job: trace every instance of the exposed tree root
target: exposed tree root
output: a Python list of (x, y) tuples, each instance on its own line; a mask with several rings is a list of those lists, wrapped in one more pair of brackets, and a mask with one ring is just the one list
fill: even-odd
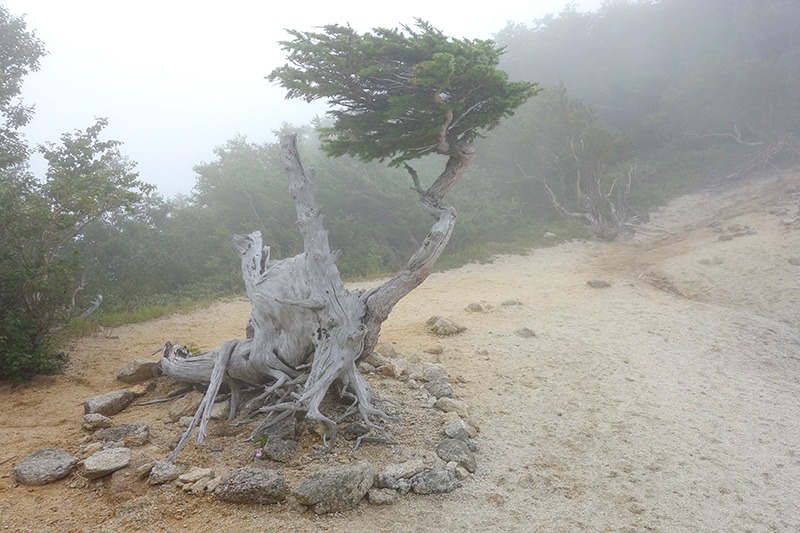
[[(472, 146), (453, 141), (447, 168), (427, 191), (423, 191), (415, 172), (411, 171), (423, 208), (437, 219), (429, 234), (402, 272), (384, 284), (368, 291), (346, 291), (335, 264), (338, 254), (330, 250), (321, 215), (312, 193), (313, 171), (302, 168), (293, 137), (282, 141), (282, 155), (297, 213), (297, 224), (304, 238), (304, 253), (278, 261), (271, 260), (269, 247), (263, 245), (260, 232), (234, 237), (233, 245), (241, 257), (242, 273), (252, 308), (245, 339), (235, 339), (210, 352), (194, 356), (179, 345), (165, 344), (159, 366), (164, 373), (181, 381), (208, 385), (208, 389), (189, 427), (168, 459), (173, 462), (198, 427), (197, 445), (203, 444), (214, 402), (223, 383), (231, 389), (230, 419), (241, 409), (240, 419), (266, 413), (266, 417), (251, 434), (251, 439), (287, 417), (302, 412), (306, 418), (325, 424), (323, 440), (328, 450), (334, 446), (338, 433), (338, 423), (345, 417), (356, 415), (378, 435), (366, 435), (357, 440), (356, 447), (365, 441), (395, 442), (383, 425), (392, 418), (381, 408), (372, 388), (357, 369), (356, 362), (374, 349), (382, 324), (395, 304), (428, 276), (452, 233), (456, 211), (441, 199), (462, 175), (473, 156)], [(350, 403), (344, 414), (335, 420), (322, 412), (321, 405), (330, 389)], [(242, 393), (258, 390), (255, 396), (240, 407)]]

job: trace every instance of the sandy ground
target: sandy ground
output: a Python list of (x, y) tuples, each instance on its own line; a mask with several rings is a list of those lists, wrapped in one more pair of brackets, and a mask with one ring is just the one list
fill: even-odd
[[(349, 512), (319, 517), (288, 504), (269, 507), (225, 504), (168, 488), (110, 487), (108, 481), (71, 489), (70, 478), (39, 488), (14, 485), (11, 469), (26, 455), (42, 447), (63, 447), (73, 452), (84, 435), (80, 427), (84, 399), (122, 386), (113, 376), (129, 359), (148, 356), (166, 340), (211, 348), (240, 335), (250, 309), (246, 301), (221, 302), (208, 309), (121, 328), (73, 344), (69, 371), (22, 386), (0, 386), (0, 528), (12, 531), (456, 531), (528, 532), (533, 531), (798, 531), (800, 526), (800, 268), (788, 260), (800, 257), (800, 228), (782, 223), (798, 214), (800, 174), (743, 183), (727, 193), (717, 190), (682, 198), (651, 216), (651, 222), (633, 238), (610, 243), (574, 242), (434, 275), (396, 307), (381, 335), (409, 360), (444, 362), (481, 428), (478, 471), (455, 494), (406, 497), (386, 508), (364, 504)], [(351, 456), (344, 444), (327, 462), (347, 462), (364, 458), (386, 463), (413, 456), (436, 438), (430, 431), (440, 415), (429, 409), (421, 414), (412, 398), (399, 409), (401, 446), (367, 445)], [(248, 462), (253, 446), (219, 428), (211, 442), (225, 442), (224, 460), (188, 448), (183, 461), (227, 461), (232, 468)], [(155, 442), (140, 453), (158, 455), (159, 435), (175, 435), (162, 418), (167, 406), (134, 407), (114, 418), (116, 423), (144, 421), (152, 425)], [(443, 315), (470, 328), (456, 337), (436, 338), (423, 325), (430, 315)], [(392, 379), (371, 378), (379, 393), (398, 394), (403, 384)], [(610, 288), (596, 289), (586, 284), (594, 278), (611, 282)], [(464, 310), (473, 301), (488, 308), (479, 314)], [(537, 336), (525, 338), (514, 332), (526, 326)], [(515, 299), (520, 305), (501, 305)]]

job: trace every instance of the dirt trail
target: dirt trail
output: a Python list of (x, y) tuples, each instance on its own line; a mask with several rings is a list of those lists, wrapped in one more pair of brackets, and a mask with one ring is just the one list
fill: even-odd
[[(212, 348), (241, 333), (249, 311), (247, 301), (222, 302), (202, 311), (116, 329), (75, 343), (68, 373), (18, 387), (0, 386), (0, 461), (16, 457), (0, 466), (0, 527), (13, 531), (413, 531), (418, 532), (451, 531), (800, 531), (800, 423), (800, 267), (793, 264), (800, 255), (800, 227), (783, 224), (798, 214), (800, 174), (740, 184), (731, 192), (712, 191), (682, 198), (652, 216), (651, 223), (632, 239), (611, 243), (575, 242), (432, 275), (420, 288), (400, 302), (385, 325), (381, 338), (408, 359), (443, 362), (457, 379), (456, 394), (467, 401), (480, 427), (479, 470), (458, 492), (440, 496), (408, 496), (389, 507), (366, 506), (332, 516), (301, 515), (290, 504), (271, 507), (236, 506), (183, 494), (171, 488), (153, 489), (145, 495), (115, 492), (106, 484), (70, 489), (69, 478), (43, 487), (16, 486), (10, 476), (14, 465), (39, 447), (71, 447), (81, 439), (82, 401), (91, 396), (121, 387), (114, 373), (130, 359), (148, 356), (167, 339)], [(401, 461), (434, 436), (423, 433), (410, 445), (394, 447), (364, 446), (355, 456)], [(450, 318), (470, 328), (458, 336), (440, 339), (427, 332), (424, 323), (433, 314)], [(163, 428), (163, 408), (134, 408), (114, 417), (117, 423), (142, 421)], [(225, 452), (241, 462), (251, 448), (230, 436)], [(594, 278), (611, 282), (610, 288), (594, 289), (586, 284)], [(464, 309), (475, 301), (488, 309), (478, 314)], [(536, 332), (533, 338), (517, 334), (521, 327)], [(189, 459), (204, 460), (201, 452), (189, 452)], [(375, 387), (397, 387), (387, 379)]]

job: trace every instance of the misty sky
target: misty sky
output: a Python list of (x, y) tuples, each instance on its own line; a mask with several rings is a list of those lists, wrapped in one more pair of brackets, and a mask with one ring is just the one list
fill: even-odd
[[(284, 91), (263, 79), (272, 69), (284, 63), (284, 55), (276, 41), (287, 38), (283, 28), (307, 30), (330, 23), (349, 24), (359, 31), (413, 23), (415, 17), (426, 20), (451, 37), (490, 38), (510, 21), (525, 23), (564, 10), (567, 0), (493, 0), (483, 9), (467, 8), (475, 3), (408, 0), (385, 2), (355, 0), (286, 2), (276, 3), (252, 0), (199, 0), (0, 0), (13, 15), (24, 15), (28, 26), (45, 44), (49, 54), (41, 60), (41, 70), (27, 78), (22, 92), (26, 104), (36, 104), (36, 116), (24, 132), (32, 144), (58, 140), (61, 133), (86, 128), (99, 116), (110, 119), (105, 136), (123, 142), (122, 153), (137, 162), (141, 180), (155, 184), (162, 195), (189, 194), (195, 184), (194, 165), (214, 159), (213, 148), (242, 133), (252, 142), (272, 141), (272, 132), (285, 121), (302, 126), (325, 111), (324, 104), (284, 100)], [(603, 0), (573, 1), (579, 11), (598, 10)], [(41, 176), (45, 165), (34, 159), (33, 170)]]

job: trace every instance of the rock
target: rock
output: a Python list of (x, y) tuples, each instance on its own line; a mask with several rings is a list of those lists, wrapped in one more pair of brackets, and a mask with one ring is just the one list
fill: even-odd
[(27, 485), (43, 485), (57, 480), (67, 476), (79, 459), (73, 455), (60, 448), (44, 448), (33, 453), (24, 458), (14, 469), (14, 477), (17, 482)]
[(364, 358), (363, 362), (368, 364), (376, 368), (386, 365), (389, 361), (389, 359), (373, 351), (373, 352), (369, 354), (366, 358)]
[(416, 475), (411, 480), (411, 487), (414, 492), (418, 494), (434, 494), (451, 492), (461, 486), (457, 479), (453, 470), (445, 468), (444, 469), (427, 471)]
[(300, 504), (312, 507), (316, 514), (321, 514), (347, 510), (355, 507), (374, 484), (375, 476), (375, 470), (371, 463), (363, 461), (352, 465), (336, 467), (312, 475), (294, 491), (294, 495)]
[[(140, 456), (137, 458), (132, 458), (130, 468), (125, 468), (114, 471), (111, 475), (107, 487), (108, 492), (118, 501), (126, 501), (143, 495), (147, 489), (147, 485), (142, 483), (143, 477), (140, 477), (139, 471), (144, 465), (142, 462), (144, 457)], [(144, 463), (151, 465), (153, 463)]]
[(376, 370), (381, 375), (397, 379), (402, 375), (402, 369), (397, 365), (393, 362), (388, 362)]
[(358, 371), (362, 374), (370, 374), (375, 372), (376, 371), (376, 367), (368, 363), (364, 362), (361, 362), (357, 364)]
[(83, 462), (84, 470), (83, 475), (89, 479), (96, 479), (105, 476), (129, 465), (131, 460), (131, 450), (127, 448), (111, 448), (98, 451)]
[(428, 391), (428, 393), (437, 398), (455, 398), (455, 395), (451, 385), (446, 377), (440, 378), (434, 381), (429, 381), (424, 384), (424, 388)]
[(438, 409), (444, 412), (456, 412), (460, 417), (464, 418), (468, 416), (468, 407), (466, 401), (452, 398), (444, 397), (437, 400), (434, 405)]
[(611, 287), (611, 284), (607, 281), (599, 279), (595, 279), (587, 281), (587, 285), (591, 286), (590, 287), (599, 289), (600, 288), (606, 288)]
[(224, 400), (226, 401), (215, 403), (212, 407), (210, 417), (210, 419), (215, 420), (226, 420), (230, 414), (230, 410), (231, 404), (230, 400)]
[(435, 381), (443, 378), (449, 380), (449, 376), (445, 366), (441, 364), (433, 363), (424, 363), (422, 369), (422, 378), (426, 381)]
[(421, 472), (425, 469), (425, 463), (420, 459), (412, 459), (403, 463), (399, 463), (388, 465), (382, 474), (382, 475), (397, 479), (409, 478)]
[(270, 439), (263, 445), (262, 449), (261, 458), (283, 463), (288, 463), (293, 461), (298, 454), (299, 448), (299, 444), (292, 440), (287, 440), (279, 438)]
[(340, 431), (340, 436), (350, 441), (355, 440), (360, 437), (367, 434), (370, 430), (370, 428), (363, 424), (352, 422), (354, 423), (349, 423), (343, 426)]
[(156, 363), (143, 358), (139, 358), (130, 362), (117, 373), (117, 379), (123, 382), (132, 384), (141, 382), (155, 377), (155, 372)]
[(396, 490), (385, 488), (371, 488), (367, 493), (367, 498), (370, 503), (376, 505), (388, 505), (394, 503), (398, 498), (398, 494)]
[(471, 303), (466, 307), (466, 311), (471, 312), (481, 312), (483, 311), (483, 307), (478, 303)]
[(217, 487), (218, 487), (222, 480), (222, 476), (217, 476), (206, 483), (206, 485), (204, 489), (206, 492), (213, 493)]
[(82, 460), (90, 456), (104, 448), (104, 443), (100, 442), (93, 442), (85, 445), (81, 445), (79, 448), (78, 455)]
[(550, 239), (551, 239), (556, 237), (556, 234), (552, 232), (545, 232), (543, 235), (543, 237)]
[(191, 491), (193, 495), (198, 495), (204, 492), (209, 492), (208, 485), (214, 478), (202, 478), (191, 484)]
[(152, 485), (158, 485), (170, 482), (178, 478), (185, 468), (165, 461), (158, 461), (153, 464), (148, 477), (148, 483)]
[(456, 465), (453, 469), (453, 471), (457, 480), (461, 481), (465, 479), (470, 475), (468, 471), (464, 468), (462, 466), (455, 464), (457, 463), (451, 463)]
[(185, 484), (188, 483), (194, 483), (204, 478), (208, 478), (209, 480), (215, 477), (214, 472), (211, 468), (205, 468), (195, 467), (187, 472), (182, 474), (178, 477), (178, 481), (179, 481)]
[(534, 331), (527, 327), (525, 327), (515, 331), (515, 334), (523, 338), (527, 338), (536, 337), (536, 335)]
[(506, 300), (500, 304), (503, 306), (506, 307), (514, 306), (518, 306), (522, 305), (520, 301), (518, 300), (510, 299), (512, 300)]
[(386, 488), (394, 490), (398, 490), (400, 486), (399, 480), (385, 473), (381, 473), (376, 475), (374, 487), (379, 488)]
[(469, 437), (469, 427), (461, 418), (454, 420), (443, 427), (443, 431), (446, 436), (450, 438), (466, 442)]
[(99, 429), (109, 428), (113, 425), (113, 421), (110, 418), (98, 413), (85, 414), (82, 420), (82, 427), (88, 431), (95, 431)]
[(138, 423), (136, 424), (123, 424), (99, 430), (93, 434), (92, 439), (95, 442), (124, 442), (126, 446), (140, 446), (146, 443), (149, 438), (149, 429), (148, 424)]
[(473, 452), (469, 448), (465, 441), (449, 438), (445, 438), (437, 447), (436, 452), (439, 457), (446, 462), (454, 461), (473, 474), (477, 467), (477, 462)]
[(437, 345), (435, 346), (429, 347), (424, 350), (425, 352), (426, 353), (434, 355), (440, 355), (444, 353), (444, 349), (441, 345)]
[(793, 257), (788, 259), (788, 263), (791, 265), (796, 266), (800, 266), (800, 258), (796, 257)]
[(185, 396), (176, 400), (174, 400), (168, 410), (168, 416), (171, 421), (175, 422), (184, 416), (194, 416), (202, 401), (204, 395), (197, 391), (191, 391)]
[(155, 388), (156, 384), (154, 381), (150, 381), (143, 384), (137, 384), (132, 386), (128, 388), (137, 398), (142, 396)]
[(282, 439), (291, 440), (295, 438), (297, 429), (297, 421), (293, 415), (285, 418), (276, 424), (264, 430), (259, 435), (268, 439)]
[(221, 500), (234, 503), (245, 503), (272, 504), (284, 501), (288, 493), (288, 488), (280, 471), (247, 467), (235, 470), (222, 477), (218, 485), (213, 492), (214, 496)]
[(96, 413), (108, 416), (116, 414), (122, 411), (130, 405), (136, 397), (132, 392), (127, 389), (122, 389), (93, 397), (86, 401), (84, 405), (84, 410), (85, 414), (92, 414)]
[(137, 479), (142, 480), (148, 477), (152, 470), (155, 463), (151, 461), (152, 462), (147, 462), (136, 468), (135, 470)]
[(430, 330), (437, 335), (448, 336), (456, 334), (465, 331), (467, 328), (450, 320), (440, 317), (430, 326)]
[(377, 344), (374, 351), (378, 354), (386, 358), (396, 358), (397, 354), (395, 349), (390, 343), (382, 342)]

